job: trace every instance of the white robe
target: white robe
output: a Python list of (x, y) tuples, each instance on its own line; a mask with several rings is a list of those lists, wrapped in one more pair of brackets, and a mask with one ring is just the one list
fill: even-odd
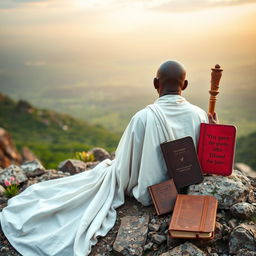
[(90, 254), (91, 246), (97, 243), (97, 236), (105, 236), (115, 223), (116, 217), (115, 209), (123, 204), (125, 194), (133, 196), (144, 205), (149, 205), (151, 202), (147, 187), (168, 179), (166, 167), (160, 149), (160, 143), (168, 140), (172, 140), (186, 136), (191, 136), (196, 144), (199, 133), (199, 126), (201, 122), (208, 122), (207, 114), (202, 110), (186, 101), (183, 97), (176, 95), (167, 95), (159, 98), (151, 105), (136, 113), (125, 130), (117, 148), (115, 161), (105, 160), (96, 166), (93, 170), (87, 171), (68, 177), (38, 183), (28, 187), (25, 191), (9, 200), (8, 205), (0, 214), (1, 225), (4, 233), (12, 245), (24, 256), (84, 256)]

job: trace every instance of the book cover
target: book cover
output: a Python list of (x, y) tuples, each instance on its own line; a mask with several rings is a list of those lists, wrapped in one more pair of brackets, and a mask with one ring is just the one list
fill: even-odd
[(162, 215), (170, 212), (173, 210), (177, 195), (177, 192), (176, 187), (173, 181), (173, 178), (168, 180), (148, 187), (155, 208), (157, 213), (157, 215)]
[(171, 237), (178, 238), (211, 238), (214, 236), (214, 232), (216, 220), (216, 216), (218, 201), (214, 196), (194, 195), (180, 195), (180, 193), (177, 197), (171, 221), (169, 227), (169, 233)]
[(203, 177), (201, 168), (199, 163), (198, 158), (193, 141), (192, 137), (188, 136), (183, 138), (172, 141), (167, 142), (160, 144), (169, 174), (171, 178), (173, 178), (175, 184), (178, 190), (189, 185), (199, 183), (203, 181)]
[(214, 174), (226, 176), (230, 175), (232, 173), (234, 162), (235, 147), (236, 139), (236, 127), (232, 125), (213, 124), (209, 124), (201, 123), (200, 129), (200, 133), (198, 145), (198, 156), (199, 160), (203, 173)]

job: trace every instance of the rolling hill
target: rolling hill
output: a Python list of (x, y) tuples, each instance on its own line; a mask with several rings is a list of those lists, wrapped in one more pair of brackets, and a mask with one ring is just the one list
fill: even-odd
[(116, 148), (119, 138), (119, 136), (107, 130), (99, 125), (93, 125), (86, 123), (88, 122), (78, 120), (66, 114), (61, 114), (54, 111), (43, 109), (39, 109), (34, 107), (27, 102), (21, 100), (17, 102), (2, 94), (0, 94), (0, 126), (10, 132), (18, 149), (20, 149), (24, 146), (29, 147), (42, 161), (47, 168), (55, 168), (59, 162), (73, 156), (75, 152), (85, 150), (85, 151), (97, 146), (105, 148), (110, 151), (112, 151)]

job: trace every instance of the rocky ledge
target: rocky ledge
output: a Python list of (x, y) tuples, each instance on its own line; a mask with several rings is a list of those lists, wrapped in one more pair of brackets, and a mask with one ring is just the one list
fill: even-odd
[[(117, 209), (117, 218), (116, 225), (105, 237), (99, 238), (97, 245), (93, 247), (90, 256), (111, 255), (138, 256), (145, 255), (176, 256), (180, 255), (197, 256), (227, 256), (231, 255), (246, 256), (256, 255), (256, 177), (247, 176), (240, 171), (234, 170), (233, 174), (227, 177), (217, 176), (205, 176), (204, 180), (201, 184), (191, 185), (188, 189), (188, 194), (209, 195), (214, 195), (219, 201), (214, 239), (210, 240), (199, 240), (177, 239), (170, 238), (168, 234), (168, 227), (172, 216), (169, 214), (159, 217), (156, 214), (153, 206), (144, 207), (135, 200), (131, 198), (126, 198), (125, 204), (121, 207)], [(69, 159), (59, 164), (58, 170), (46, 170), (38, 160), (27, 162), (21, 165), (12, 165), (4, 169), (0, 169), (0, 208), (5, 207), (8, 200), (3, 194), (3, 181), (13, 176), (19, 182), (21, 191), (32, 184), (46, 180), (59, 178), (90, 170), (100, 161), (111, 156), (104, 150), (96, 149), (98, 153), (99, 157), (96, 162), (85, 163), (81, 161)], [(1, 232), (0, 235), (0, 255), (19, 255), (11, 246)]]

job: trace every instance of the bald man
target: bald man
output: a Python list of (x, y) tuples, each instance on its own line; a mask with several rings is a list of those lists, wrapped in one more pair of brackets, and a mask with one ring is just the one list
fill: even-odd
[(159, 95), (158, 99), (152, 104), (135, 114), (126, 129), (119, 143), (116, 153), (116, 159), (112, 161), (108, 159), (97, 165), (94, 169), (68, 177), (39, 183), (32, 185), (20, 194), (9, 200), (8, 205), (1, 213), (0, 217), (2, 228), (9, 241), (22, 255), (31, 256), (39, 255), (44, 256), (82, 256), (90, 254), (91, 246), (97, 242), (97, 236), (105, 236), (110, 229), (115, 225), (116, 213), (115, 209), (123, 204), (125, 199), (125, 194), (134, 197), (144, 205), (150, 205), (151, 201), (147, 187), (169, 179), (167, 169), (160, 148), (160, 143), (168, 140), (172, 140), (191, 135), (196, 146), (198, 138), (200, 122), (208, 122), (208, 116), (202, 109), (189, 103), (181, 94), (188, 84), (184, 67), (180, 63), (173, 61), (167, 61), (161, 65), (154, 80), (154, 86)]

